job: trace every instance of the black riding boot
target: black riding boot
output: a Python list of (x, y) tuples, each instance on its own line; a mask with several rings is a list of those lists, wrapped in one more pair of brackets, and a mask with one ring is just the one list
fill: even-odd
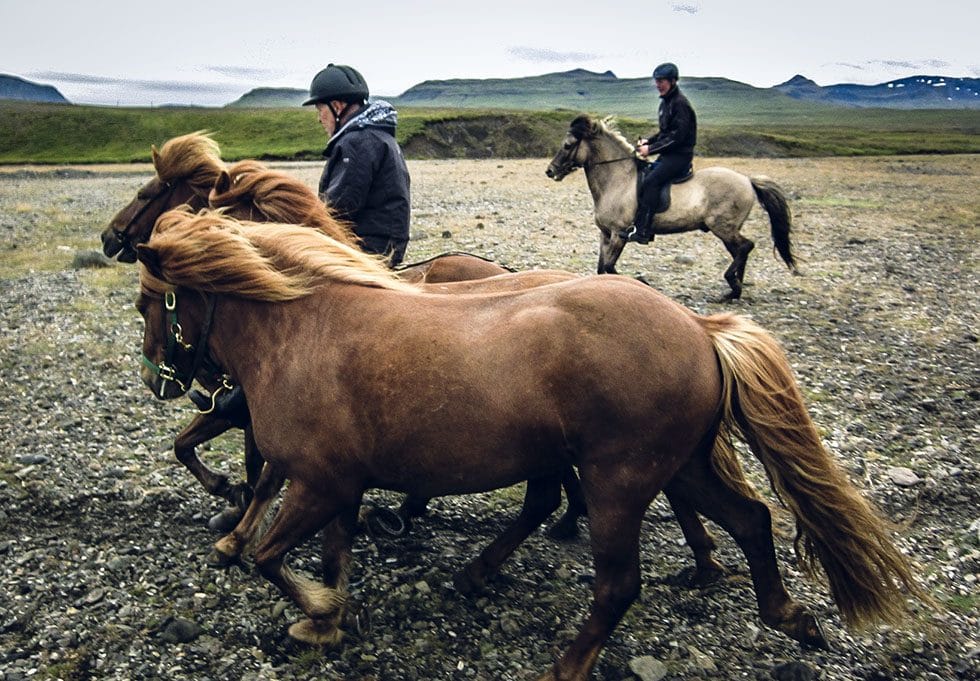
[(248, 424), (250, 417), (243, 390), (240, 386), (236, 385), (229, 390), (218, 389), (213, 396), (209, 396), (196, 388), (188, 392), (188, 396), (202, 412), (210, 409), (209, 413), (231, 422), (237, 426), (243, 428)]
[(628, 241), (643, 244), (648, 244), (653, 235), (652, 224), (653, 222), (655, 209), (641, 203), (638, 207), (634, 221), (632, 226), (619, 235)]

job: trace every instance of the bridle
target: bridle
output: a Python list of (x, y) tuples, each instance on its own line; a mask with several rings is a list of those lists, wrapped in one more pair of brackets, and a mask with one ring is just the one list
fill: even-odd
[[(163, 362), (155, 363), (143, 353), (140, 362), (160, 378), (158, 397), (164, 398), (167, 383), (174, 382), (180, 389), (178, 396), (186, 394), (199, 371), (204, 370), (212, 373), (222, 384), (212, 396), (212, 410), (214, 406), (213, 399), (221, 389), (231, 389), (230, 377), (210, 358), (207, 351), (208, 339), (213, 321), (216, 304), (216, 297), (210, 294), (206, 296), (207, 304), (205, 318), (196, 347), (185, 341), (177, 313), (177, 298), (175, 290), (167, 290), (163, 296), (164, 314), (164, 334), (167, 339)], [(187, 373), (181, 373), (176, 364), (176, 357), (179, 350), (194, 353), (191, 368)]]
[[(631, 155), (581, 164), (571, 161), (563, 163), (558, 169), (565, 175), (566, 175), (579, 168), (587, 168), (629, 160), (638, 160), (634, 153)], [(570, 130), (568, 134), (572, 135), (576, 140), (575, 144), (569, 148), (568, 158), (574, 159), (578, 152), (580, 146), (585, 138), (577, 135)]]
[(163, 184), (163, 189), (145, 201), (122, 229), (113, 229), (113, 235), (120, 243), (129, 246), (130, 239), (128, 233), (133, 224), (137, 222), (152, 205), (162, 198), (169, 199), (176, 189), (176, 184), (172, 181), (159, 181)]

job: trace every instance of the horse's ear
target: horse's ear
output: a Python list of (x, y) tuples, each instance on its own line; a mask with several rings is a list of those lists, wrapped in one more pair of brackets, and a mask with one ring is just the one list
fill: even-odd
[(155, 145), (151, 145), (151, 154), (152, 160), (154, 167), (159, 174), (161, 157)]
[(223, 194), (227, 192), (231, 189), (232, 183), (231, 177), (227, 170), (221, 170), (216, 180), (212, 191), (217, 194)]
[(150, 274), (158, 279), (163, 279), (162, 270), (158, 250), (145, 244), (138, 244), (136, 247), (136, 254), (137, 258), (147, 269)]

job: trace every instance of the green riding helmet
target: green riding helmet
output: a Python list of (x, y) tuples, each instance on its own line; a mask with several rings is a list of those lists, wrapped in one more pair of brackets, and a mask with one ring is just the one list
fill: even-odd
[(330, 64), (316, 75), (311, 82), (309, 93), (309, 99), (303, 102), (304, 106), (321, 102), (328, 102), (334, 100), (351, 102), (368, 100), (369, 94), (369, 88), (363, 77), (357, 70), (350, 66)]
[(676, 65), (668, 62), (658, 65), (653, 72), (653, 79), (665, 79), (673, 81), (677, 81), (679, 78), (679, 72)]

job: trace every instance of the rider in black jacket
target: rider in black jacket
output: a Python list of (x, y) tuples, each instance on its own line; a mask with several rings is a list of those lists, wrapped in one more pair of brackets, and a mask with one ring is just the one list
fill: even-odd
[(389, 265), (394, 267), (402, 261), (409, 238), (410, 204), (410, 179), (408, 170), (395, 136), (397, 113), (386, 101), (376, 100), (368, 104), (368, 86), (359, 72), (348, 66), (330, 64), (315, 76), (310, 87), (310, 97), (303, 105), (315, 104), (320, 121), (330, 138), (324, 153), (327, 160), (319, 184), (320, 197), (337, 211), (338, 217), (350, 221), (363, 249), (369, 252), (389, 255)]
[(677, 86), (679, 75), (677, 67), (670, 62), (656, 66), (653, 75), (654, 81), (661, 98), (659, 109), (659, 132), (649, 139), (640, 141), (636, 151), (643, 157), (658, 153), (659, 157), (644, 173), (638, 195), (638, 207), (633, 226), (622, 235), (629, 240), (645, 244), (653, 237), (653, 219), (659, 208), (659, 200), (661, 189), (665, 184), (690, 172), (697, 131), (696, 115), (690, 103)]

